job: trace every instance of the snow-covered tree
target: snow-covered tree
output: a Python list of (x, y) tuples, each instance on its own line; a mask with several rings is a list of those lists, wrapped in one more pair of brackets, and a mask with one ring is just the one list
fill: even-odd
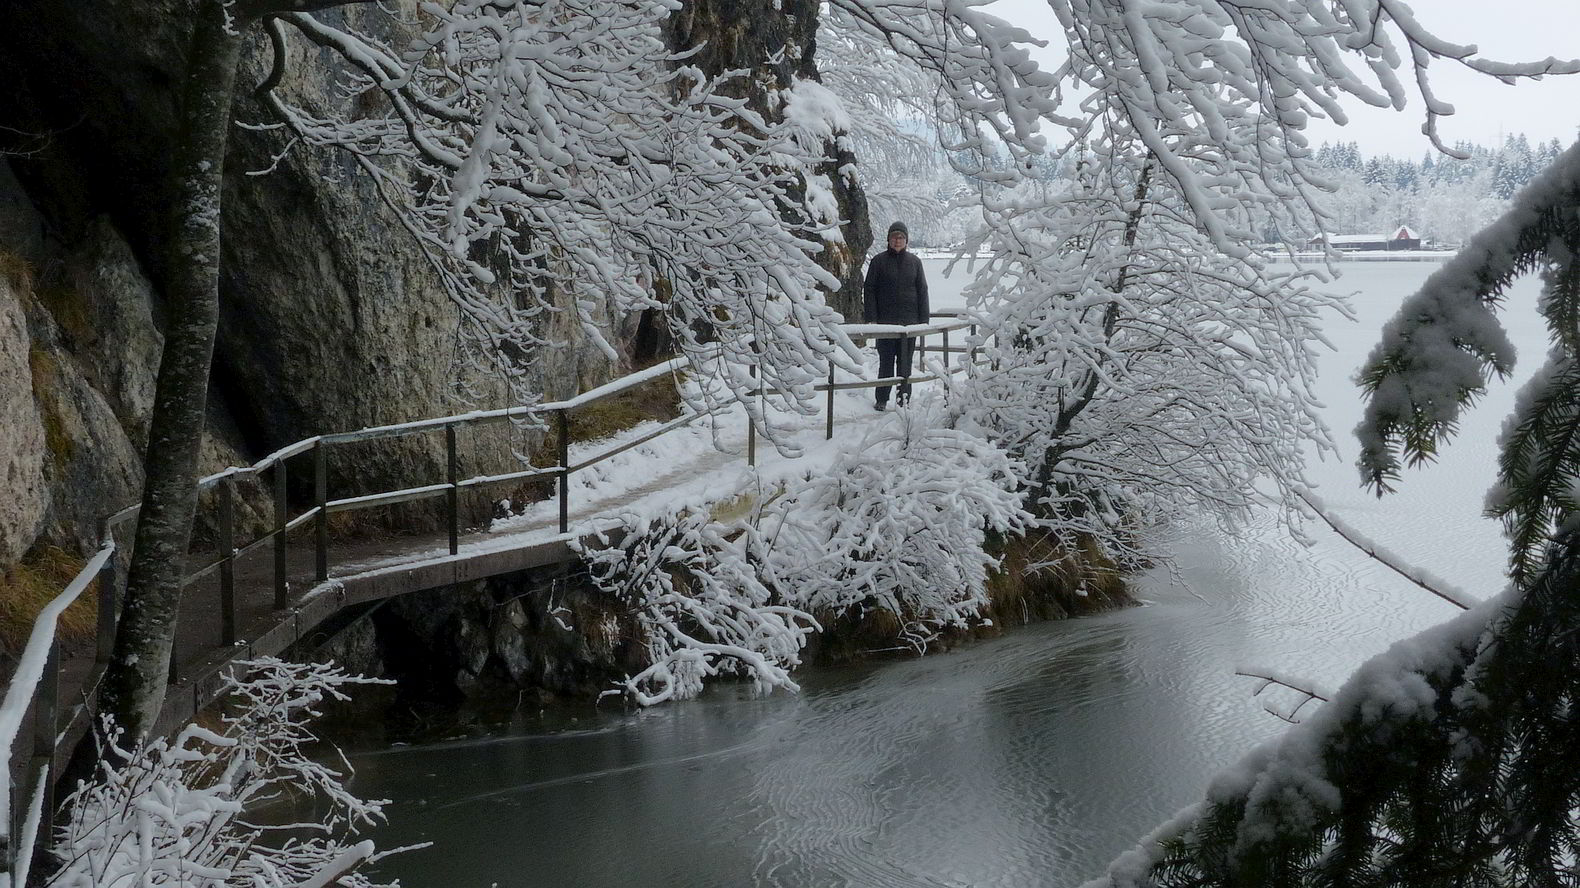
[[(119, 885), (180, 885), (195, 888), (297, 888), (334, 885), (369, 888), (374, 885), (361, 868), (381, 857), (373, 843), (357, 834), (382, 821), (382, 802), (359, 799), (344, 787), (349, 774), (321, 762), (309, 724), (327, 702), (346, 699), (345, 686), (373, 682), (326, 664), (292, 664), (266, 658), (238, 665), (247, 673), (229, 681), (228, 695), (234, 707), (217, 731), (191, 724), (174, 737), (135, 742), (108, 719), (101, 741), (110, 747), (94, 776), (80, 785), (66, 802), (67, 815), (51, 850), (59, 866), (43, 883), (54, 888), (104, 888)], [(267, 824), (263, 808), (283, 802), (314, 809), (313, 822)]]
[(1573, 886), (1580, 877), (1580, 725), (1573, 708), (1580, 691), (1580, 330), (1580, 149), (1573, 146), (1518, 195), (1510, 211), (1476, 237), (1399, 308), (1360, 375), (1371, 400), (1359, 429), (1362, 478), (1381, 493), (1401, 480), (1403, 465), (1431, 459), (1453, 434), (1460, 412), (1484, 390), (1489, 376), (1510, 374), (1515, 354), (1495, 315), (1507, 286), (1524, 273), (1540, 271), (1544, 290), (1538, 305), (1553, 344), (1545, 364), (1522, 390), (1502, 432), (1498, 482), (1488, 497), (1488, 510), (1504, 519), (1511, 545), (1511, 582), (1507, 589), (1445, 624), (1405, 640), (1365, 664), (1320, 712), (1215, 780), (1205, 801), (1183, 812), (1114, 864), (1108, 877), (1092, 885), (1119, 886)]
[(597, 584), (633, 608), (650, 665), (623, 683), (624, 692), (643, 705), (696, 696), (712, 675), (735, 674), (751, 678), (760, 690), (796, 687), (790, 673), (819, 618), (867, 617), (880, 611), (901, 624), (903, 636), (920, 651), (942, 629), (976, 625), (987, 603), (986, 582), (995, 561), (984, 549), (986, 532), (1013, 533), (1025, 526), (1015, 466), (1002, 451), (978, 436), (929, 426), (924, 415), (909, 414), (877, 426), (816, 475), (794, 478), (766, 493), (738, 518), (717, 517), (702, 509), (628, 519), (615, 545), (583, 547)]
[(1116, 557), (1136, 556), (1136, 521), (1162, 523), (1187, 511), (1206, 511), (1231, 524), (1267, 500), (1256, 481), (1267, 476), (1281, 489), (1300, 482), (1303, 442), (1327, 443), (1311, 386), (1322, 311), (1340, 305), (1307, 289), (1296, 271), (1273, 272), (1266, 263), (1225, 258), (1200, 229), (1174, 184), (1116, 121), (1095, 149), (1093, 166), (1060, 194), (1005, 198), (989, 209), (991, 257), (978, 281), (984, 360), (951, 386), (958, 425), (1002, 442), (1024, 464), (1037, 515), (1050, 531), (1090, 536)]

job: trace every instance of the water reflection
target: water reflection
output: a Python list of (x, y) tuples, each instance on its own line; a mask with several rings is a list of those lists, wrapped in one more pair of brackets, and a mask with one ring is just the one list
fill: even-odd
[[(1352, 573), (1330, 582), (1325, 567), (1308, 565), (1270, 525), (1260, 538), (1225, 546), (1211, 527), (1187, 529), (1176, 542), (1186, 579), (1212, 579), (1193, 593), (1154, 576), (1143, 588), (1149, 607), (1031, 628), (945, 655), (842, 672), (808, 673), (803, 695), (750, 699), (729, 691), (631, 716), (607, 714), (576, 724), (542, 722), (524, 734), (354, 756), (360, 790), (397, 799), (383, 845), (433, 839), (438, 847), (391, 860), (387, 870), (412, 885), (591, 886), (1040, 886), (1078, 883), (1176, 809), (1199, 798), (1209, 775), (1282, 727), (1249, 698), (1250, 684), (1231, 673), (1244, 661), (1274, 662), (1301, 647), (1328, 650), (1332, 668), (1347, 668), (1369, 651), (1364, 641), (1338, 646), (1313, 637), (1313, 626), (1380, 622), (1395, 636), (1441, 616), (1431, 600), (1401, 599), (1386, 609)], [(1303, 594), (1281, 597), (1267, 592), (1272, 575)]]

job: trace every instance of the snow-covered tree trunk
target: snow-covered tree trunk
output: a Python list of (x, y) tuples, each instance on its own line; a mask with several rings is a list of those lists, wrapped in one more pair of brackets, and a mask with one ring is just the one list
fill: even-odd
[(181, 584), (197, 501), (198, 459), (205, 421), (209, 376), (218, 325), (222, 182), (238, 65), (248, 28), (265, 15), (338, 6), (368, 0), (257, 0), (253, 2), (201, 1), (195, 7), (192, 40), (181, 96), (180, 129), (176, 140), (171, 218), (166, 232), (166, 267), (161, 282), (167, 321), (144, 465), (145, 484), (123, 606), (112, 658), (103, 686), (103, 706), (132, 737), (141, 738), (151, 729), (163, 702), (181, 594)]
[(104, 690), (104, 708), (136, 739), (149, 732), (163, 703), (188, 545), (197, 501), (196, 474), (207, 400), (209, 373), (217, 329), (220, 252), (220, 197), (233, 93), (242, 40), (238, 21), (220, 2), (202, 2), (196, 10), (191, 54), (182, 97), (182, 128), (177, 141), (176, 181), (164, 292), (167, 322), (145, 461), (145, 484), (123, 610)]
[[(792, 103), (789, 97), (799, 82), (821, 83), (814, 52), (821, 18), (820, 0), (687, 0), (681, 10), (672, 16), (666, 30), (672, 49), (678, 53), (696, 52), (684, 60), (716, 78), (733, 71), (749, 71), (749, 76), (729, 82), (727, 89), (746, 99), (753, 110), (770, 120), (783, 121)], [(807, 201), (809, 191), (824, 211), (823, 250), (813, 258), (840, 283), (839, 289), (824, 289), (825, 301), (849, 321), (860, 321), (862, 302), (862, 261), (872, 242), (872, 226), (863, 189), (855, 175), (856, 161), (846, 132), (838, 129), (822, 141), (820, 162), (802, 173), (802, 185), (787, 196), (797, 202)]]

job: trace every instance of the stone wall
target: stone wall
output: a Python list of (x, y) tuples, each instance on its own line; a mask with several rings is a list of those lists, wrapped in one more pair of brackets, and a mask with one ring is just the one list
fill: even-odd
[(304, 639), (300, 650), (287, 651), (288, 658), (330, 659), (351, 670), (397, 681), (389, 692), (367, 695), (366, 708), (383, 710), (378, 721), (387, 739), (422, 732), (424, 725), (438, 726), (441, 732), (458, 720), (497, 720), (515, 709), (557, 703), (587, 704), (595, 701), (619, 679), (644, 667), (642, 648), (630, 610), (593, 586), (583, 574), (569, 574), (559, 567), (546, 567), (390, 599), (335, 630), (330, 638)]

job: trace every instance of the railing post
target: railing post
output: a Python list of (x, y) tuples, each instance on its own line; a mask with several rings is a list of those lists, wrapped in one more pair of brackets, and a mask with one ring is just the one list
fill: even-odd
[(288, 605), (287, 554), (287, 530), (288, 518), (286, 460), (282, 458), (273, 466), (274, 522), (273, 564), (274, 572), (274, 610), (282, 610)]
[(327, 456), (325, 443), (321, 440), (314, 445), (315, 477), (316, 534), (315, 575), (317, 582), (325, 582), (328, 578), (328, 553), (329, 537), (327, 501)]
[(834, 364), (830, 362), (827, 378), (826, 421), (825, 440), (833, 438), (835, 393), (834, 386)]
[(458, 464), (457, 431), (455, 424), (451, 423), (445, 425), (447, 473), (447, 481), (450, 487), (447, 493), (448, 528), (449, 532), (449, 553), (453, 556), (459, 553), (459, 468)]
[(234, 476), (226, 476), (220, 482), (220, 522), (219, 526), (221, 554), (220, 570), (221, 645), (233, 645), (237, 638), (236, 598), (234, 576)]
[(10, 879), (16, 871), (16, 852), (19, 841), (22, 822), (16, 813), (25, 804), (21, 801), (23, 794), (15, 780), (8, 780), (5, 791), (8, 797), (6, 820), (0, 832), (0, 871), (7, 879), (6, 884), (11, 884)]
[(943, 363), (946, 373), (950, 365), (951, 355), (949, 345), (949, 331), (947, 327), (942, 331), (943, 353)]
[[(43, 801), (39, 833), (47, 844), (54, 810), (53, 785), (53, 769), (58, 731), (59, 673), (59, 643), (57, 637), (49, 647), (45, 665), (35, 695), (33, 751), (33, 761), (28, 769), (30, 773), (39, 775), (40, 783), (37, 789)], [(21, 837), (20, 832), (14, 832), (12, 836), (13, 846)], [(22, 802), (24, 806), (31, 800), (25, 797)], [(23, 854), (31, 849), (18, 848)], [(26, 818), (25, 806), (21, 814)]]
[(561, 470), (559, 474), (559, 533), (568, 533), (569, 517), (569, 506), (568, 502), (569, 488), (569, 431), (568, 410), (556, 410), (558, 438), (558, 457)]
[[(747, 457), (749, 466), (755, 466), (756, 440), (755, 420), (749, 406), (747, 411), (748, 429), (748, 440)], [(757, 377), (757, 367), (754, 365), (749, 368), (750, 377), (755, 381)], [(760, 406), (761, 400), (760, 393), (754, 391), (751, 396)]]
[[(118, 615), (119, 595), (117, 585), (116, 557), (113, 552), (105, 561), (99, 572), (97, 594), (97, 623), (95, 661), (98, 667), (107, 667), (110, 662)], [(101, 543), (113, 540), (113, 529), (107, 520), (102, 524), (103, 529), (100, 536)]]

